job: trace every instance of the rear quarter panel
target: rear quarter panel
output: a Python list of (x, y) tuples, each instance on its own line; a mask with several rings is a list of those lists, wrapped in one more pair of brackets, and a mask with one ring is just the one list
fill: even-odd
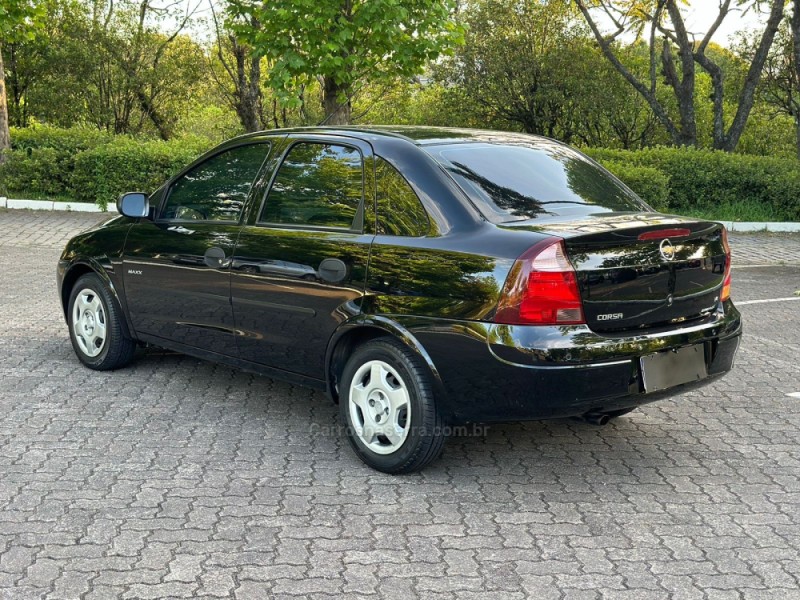
[(469, 231), (430, 238), (409, 238), (380, 235), (376, 236), (372, 245), (363, 310), (367, 314), (420, 316), (464, 320), (484, 320), (492, 317), (508, 272), (516, 258), (529, 247), (544, 236), (522, 232), (501, 231), (489, 224), (483, 224)]

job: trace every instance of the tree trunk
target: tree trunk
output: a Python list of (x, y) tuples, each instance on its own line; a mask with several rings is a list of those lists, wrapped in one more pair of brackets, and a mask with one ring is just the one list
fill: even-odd
[[(800, 85), (800, 1), (794, 1), (793, 10), (790, 21), (792, 38), (792, 53), (793, 71), (792, 75), (794, 87)], [(800, 114), (797, 112), (800, 107), (794, 106), (794, 114), (796, 133), (797, 156), (800, 160)]]
[(800, 116), (795, 116), (794, 119), (795, 128), (796, 146), (796, 155), (799, 160), (800, 158)]
[(8, 114), (6, 93), (5, 80), (5, 75), (2, 56), (2, 52), (0, 49), (0, 164), (5, 161), (4, 151), (10, 149), (10, 138)]
[[(612, 48), (613, 37), (607, 37), (602, 34), (597, 24), (591, 16), (587, 3), (582, 0), (577, 0), (577, 5), (590, 28), (603, 54), (616, 70), (647, 102), (657, 119), (665, 127), (674, 144), (683, 145), (682, 134), (670, 116), (667, 110), (657, 97), (654, 82), (650, 89), (646, 86), (628, 69), (622, 64)], [(651, 54), (655, 53), (655, 35), (651, 39)], [(652, 81), (655, 82), (655, 69), (651, 67)]]
[(158, 111), (153, 105), (152, 101), (142, 89), (137, 88), (135, 92), (142, 112), (146, 115), (158, 131), (159, 136), (162, 140), (167, 141), (171, 138), (171, 132), (167, 123)]
[(674, 91), (678, 104), (680, 119), (680, 125), (679, 144), (683, 146), (697, 146), (697, 129), (694, 103), (695, 97), (695, 84), (696, 76), (692, 43), (675, 0), (667, 0), (665, 6), (670, 19), (674, 27), (681, 67), (681, 75), (679, 79), (672, 64), (672, 56), (669, 42), (665, 39), (664, 44), (665, 68), (668, 59), (673, 71), (671, 75), (667, 74)]
[(251, 133), (264, 129), (262, 98), (260, 87), (261, 76), (260, 63), (260, 58), (251, 56), (251, 50), (246, 46), (240, 45), (232, 38), (234, 56), (236, 61), (235, 96), (235, 108), (241, 124), (246, 132)]
[[(736, 148), (746, 125), (755, 100), (756, 89), (760, 81), (765, 63), (784, 14), (784, 0), (773, 0), (769, 18), (755, 55), (750, 65), (740, 97), (736, 114), (728, 131), (723, 149), (732, 153)], [(797, 2), (795, 2), (795, 10), (797, 10)]]
[(326, 76), (323, 80), (323, 105), (325, 114), (324, 125), (351, 125), (351, 104), (349, 98), (343, 103), (341, 103), (339, 97), (345, 90), (331, 77)]

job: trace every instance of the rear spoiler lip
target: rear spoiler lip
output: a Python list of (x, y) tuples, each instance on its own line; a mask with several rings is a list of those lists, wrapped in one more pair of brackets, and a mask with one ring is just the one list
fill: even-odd
[[(723, 227), (722, 223), (689, 217), (656, 213), (602, 213), (576, 219), (554, 218), (505, 223), (497, 226), (510, 230), (524, 230), (561, 237), (569, 242), (572, 238), (609, 234), (618, 239), (615, 234), (619, 233), (627, 241), (635, 241), (639, 234), (658, 229), (690, 229), (690, 238), (700, 234), (708, 234)], [(625, 231), (631, 233), (631, 229), (636, 231), (636, 236), (625, 235)]]

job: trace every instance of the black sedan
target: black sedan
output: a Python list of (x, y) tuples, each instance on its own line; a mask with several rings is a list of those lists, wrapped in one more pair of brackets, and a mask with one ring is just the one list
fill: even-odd
[(74, 350), (82, 363), (97, 370), (117, 369), (132, 361), (137, 343), (159, 346), (325, 390), (338, 403), (346, 435), (358, 456), (372, 467), (392, 474), (418, 470), (438, 456), (449, 431), (464, 424), (579, 416), (598, 425), (653, 400), (703, 385), (731, 370), (741, 334), (740, 315), (730, 300), (730, 252), (724, 227), (717, 223), (657, 213), (612, 175), (583, 154), (555, 141), (527, 135), (453, 129), (376, 127), (279, 130), (238, 137), (205, 154), (151, 194), (126, 193), (117, 204), (122, 215), (69, 241), (57, 266), (60, 292)]

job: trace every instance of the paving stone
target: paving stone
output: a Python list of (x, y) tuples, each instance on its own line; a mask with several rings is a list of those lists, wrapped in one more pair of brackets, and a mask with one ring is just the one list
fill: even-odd
[[(0, 309), (4, 315), (0, 349), (0, 598), (246, 598), (507, 599), (800, 599), (800, 403), (786, 394), (800, 391), (800, 302), (742, 305), (746, 328), (735, 372), (706, 388), (644, 407), (601, 429), (569, 420), (491, 426), (480, 434), (451, 438), (441, 459), (423, 473), (395, 479), (360, 466), (340, 438), (310, 428), (338, 424), (336, 408), (317, 392), (171, 353), (142, 351), (132, 366), (109, 374), (84, 370), (74, 357), (52, 283), (59, 250), (74, 233), (106, 217), (98, 214), (0, 211)], [(732, 234), (735, 301), (790, 296), (800, 285), (800, 236)]]

